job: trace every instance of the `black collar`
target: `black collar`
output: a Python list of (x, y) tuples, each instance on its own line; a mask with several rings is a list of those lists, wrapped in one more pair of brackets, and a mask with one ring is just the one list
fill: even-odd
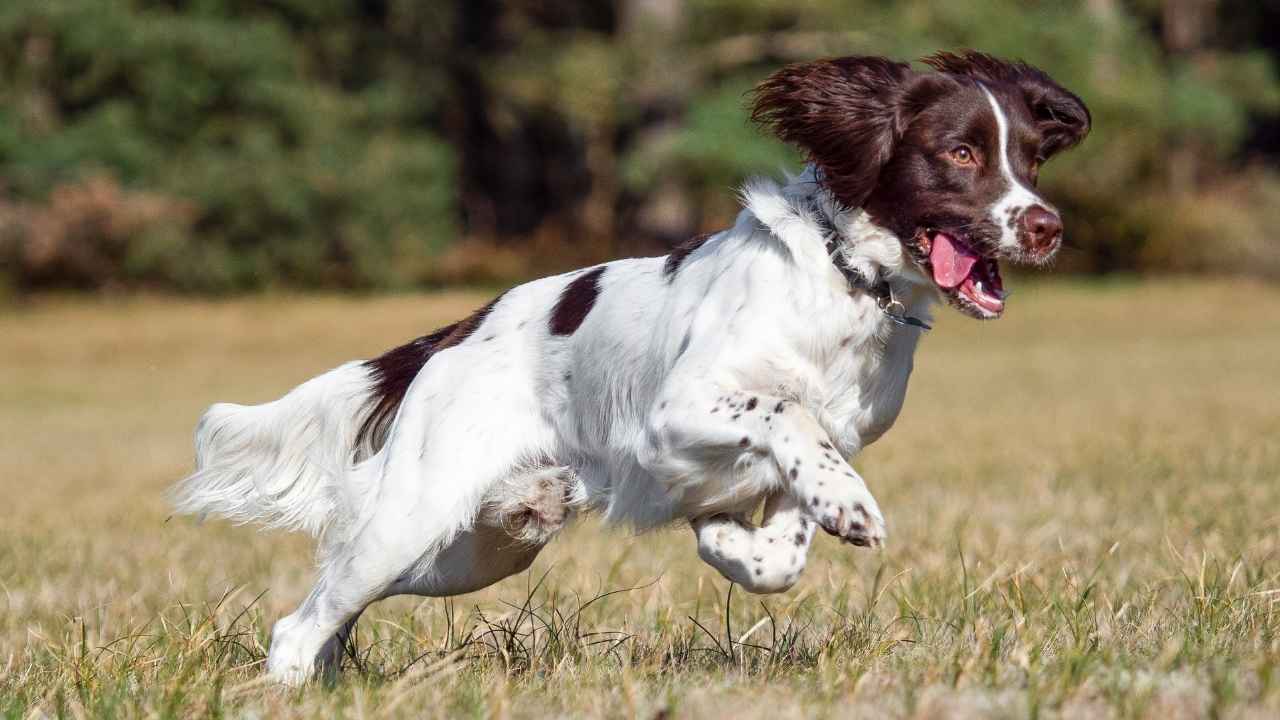
[(865, 292), (875, 299), (878, 307), (884, 312), (887, 318), (896, 324), (920, 328), (925, 331), (930, 330), (931, 326), (918, 318), (906, 315), (904, 305), (894, 297), (892, 288), (886, 278), (880, 277), (874, 284), (860, 272), (847, 264), (839, 250), (841, 236), (825, 212), (815, 202), (812, 207), (812, 212), (820, 227), (823, 234), (827, 253), (836, 269), (843, 275), (849, 285), (851, 293), (855, 291)]

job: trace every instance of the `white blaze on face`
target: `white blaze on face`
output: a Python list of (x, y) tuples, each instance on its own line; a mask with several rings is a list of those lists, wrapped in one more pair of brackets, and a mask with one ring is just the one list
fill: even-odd
[(1017, 220), (1026, 209), (1034, 205), (1039, 205), (1050, 210), (1054, 209), (1032, 190), (1024, 185), (1013, 173), (1009, 157), (1010, 132), (1007, 118), (994, 95), (985, 87), (979, 84), (991, 106), (997, 122), (999, 163), (1001, 172), (1007, 183), (1007, 190), (992, 206), (990, 211), (991, 219), (1002, 230), (999, 243), (1002, 248), (1013, 249), (1017, 247)]

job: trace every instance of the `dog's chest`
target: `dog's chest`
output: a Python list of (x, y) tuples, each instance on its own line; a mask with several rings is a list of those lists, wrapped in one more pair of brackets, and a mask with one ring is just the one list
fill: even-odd
[(823, 387), (825, 396), (818, 403), (818, 415), (821, 422), (846, 453), (855, 453), (881, 437), (895, 422), (903, 406), (920, 330), (890, 324), (864, 334), (860, 342), (849, 342), (830, 360), (825, 369)]

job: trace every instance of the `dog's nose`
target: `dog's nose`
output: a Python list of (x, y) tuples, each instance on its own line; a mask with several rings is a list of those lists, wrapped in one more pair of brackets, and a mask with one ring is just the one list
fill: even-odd
[(1063, 228), (1061, 220), (1058, 214), (1039, 205), (1033, 205), (1024, 212), (1021, 221), (1022, 230), (1024, 234), (1024, 243), (1035, 252), (1045, 254), (1055, 249), (1062, 236)]

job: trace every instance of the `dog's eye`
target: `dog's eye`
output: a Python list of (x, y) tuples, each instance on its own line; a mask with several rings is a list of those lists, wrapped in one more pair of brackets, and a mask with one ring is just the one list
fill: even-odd
[(971, 148), (966, 145), (960, 145), (950, 151), (951, 158), (959, 164), (964, 165), (975, 163), (975, 157)]

